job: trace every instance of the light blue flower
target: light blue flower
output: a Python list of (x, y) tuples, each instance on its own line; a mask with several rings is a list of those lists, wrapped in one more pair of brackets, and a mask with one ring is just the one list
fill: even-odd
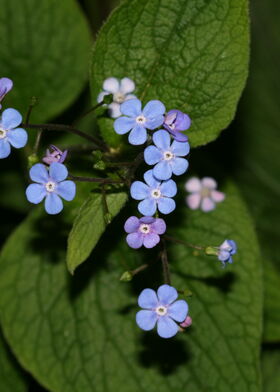
[(162, 182), (157, 180), (153, 175), (153, 171), (149, 169), (144, 175), (144, 179), (146, 183), (138, 181), (133, 182), (130, 189), (131, 197), (136, 200), (142, 200), (138, 205), (139, 212), (146, 216), (151, 216), (155, 214), (157, 208), (161, 213), (165, 214), (169, 214), (174, 210), (176, 206), (175, 201), (170, 198), (175, 196), (177, 192), (177, 188), (176, 183), (172, 180), (164, 181)]
[(69, 180), (65, 181), (68, 175), (68, 171), (64, 164), (56, 162), (50, 165), (48, 170), (46, 166), (39, 163), (34, 165), (30, 170), (30, 178), (37, 183), (29, 185), (26, 190), (26, 194), (28, 201), (34, 204), (39, 204), (45, 197), (45, 208), (46, 212), (53, 215), (59, 213), (63, 208), (61, 197), (69, 202), (74, 199), (76, 192), (76, 186), (74, 182)]
[(130, 144), (136, 145), (140, 145), (146, 142), (147, 138), (147, 129), (153, 130), (157, 128), (163, 124), (164, 119), (165, 107), (160, 101), (156, 100), (149, 101), (146, 105), (142, 111), (142, 102), (137, 99), (131, 99), (121, 104), (120, 111), (121, 109), (121, 113), (125, 115), (115, 120), (114, 124), (114, 128), (117, 134), (121, 135), (130, 132), (128, 140)]
[(160, 286), (156, 293), (154, 290), (147, 288), (142, 291), (138, 299), (139, 306), (144, 309), (139, 311), (136, 315), (136, 324), (142, 329), (146, 331), (152, 330), (157, 323), (157, 332), (160, 337), (165, 338), (170, 338), (176, 335), (179, 329), (177, 322), (181, 323), (186, 319), (188, 312), (188, 305), (186, 301), (182, 300), (176, 300), (178, 296), (177, 290), (169, 285), (165, 284)]
[(218, 258), (222, 263), (224, 266), (228, 261), (228, 263), (232, 263), (233, 262), (232, 255), (234, 255), (237, 251), (237, 246), (235, 241), (233, 240), (225, 240), (219, 248), (218, 251)]
[(2, 78), (0, 78), (0, 110), (2, 107), (1, 102), (5, 97), (8, 92), (12, 89), (13, 85), (13, 83), (11, 79), (4, 77)]
[(10, 108), (3, 111), (1, 120), (0, 121), (0, 159), (5, 158), (9, 156), (11, 151), (11, 146), (18, 149), (23, 147), (26, 145), (28, 137), (27, 132), (23, 129), (18, 127), (22, 121), (22, 117), (20, 113), (14, 109)]
[(178, 142), (175, 139), (171, 145), (171, 138), (168, 132), (164, 130), (160, 130), (155, 132), (153, 136), (153, 141), (156, 146), (148, 146), (144, 151), (144, 158), (146, 163), (150, 165), (156, 165), (153, 169), (153, 173), (156, 178), (160, 180), (167, 180), (171, 178), (172, 174), (179, 175), (185, 173), (188, 167), (188, 161), (182, 157), (186, 156), (189, 152), (190, 148), (188, 142)]

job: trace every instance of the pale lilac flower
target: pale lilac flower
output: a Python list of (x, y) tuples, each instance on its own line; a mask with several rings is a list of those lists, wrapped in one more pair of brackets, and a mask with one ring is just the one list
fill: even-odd
[(0, 120), (0, 159), (8, 157), (11, 151), (11, 146), (18, 149), (23, 147), (26, 145), (28, 137), (27, 132), (22, 128), (17, 127), (22, 123), (22, 117), (20, 113), (14, 109), (10, 108), (3, 111), (2, 116)]
[(49, 165), (54, 162), (63, 163), (65, 160), (67, 156), (68, 151), (66, 150), (62, 152), (59, 148), (54, 145), (50, 145), (50, 149), (52, 150), (47, 149), (46, 152), (46, 156), (42, 159), (44, 163), (48, 164)]
[(13, 83), (11, 79), (4, 77), (2, 78), (0, 78), (0, 110), (2, 107), (1, 102), (4, 98), (7, 93), (12, 89), (13, 85)]
[(126, 77), (120, 80), (114, 77), (110, 77), (104, 81), (103, 86), (103, 91), (98, 96), (97, 101), (101, 103), (105, 95), (113, 94), (113, 102), (108, 105), (109, 112), (111, 117), (114, 118), (121, 116), (120, 106), (123, 102), (137, 97), (131, 93), (135, 90), (135, 83), (130, 79)]
[(175, 300), (179, 297), (176, 289), (169, 285), (165, 284), (160, 286), (156, 293), (154, 290), (147, 288), (142, 291), (138, 299), (139, 306), (144, 309), (139, 311), (136, 315), (136, 324), (142, 329), (146, 331), (152, 330), (157, 323), (157, 332), (160, 337), (165, 338), (170, 338), (176, 335), (179, 330), (179, 326), (176, 322), (182, 322), (186, 319), (188, 311), (188, 305), (186, 301), (182, 300)]
[(181, 132), (186, 130), (189, 129), (189, 128), (191, 124), (191, 120), (189, 116), (179, 110), (175, 109), (171, 110), (166, 114), (165, 119), (163, 125), (165, 129), (171, 133), (175, 140), (179, 141), (180, 142), (184, 142), (188, 141), (188, 137), (182, 133)]
[(205, 212), (208, 212), (216, 208), (216, 203), (222, 202), (225, 198), (225, 194), (221, 192), (216, 190), (217, 186), (217, 182), (213, 178), (209, 177), (205, 177), (201, 179), (201, 180), (195, 177), (192, 177), (186, 182), (185, 187), (187, 191), (191, 193), (186, 199), (187, 205), (193, 210), (200, 209)]
[(130, 216), (125, 223), (124, 228), (128, 234), (126, 238), (127, 243), (131, 248), (136, 249), (140, 248), (142, 245), (147, 248), (152, 248), (158, 244), (160, 240), (159, 235), (163, 234), (166, 230), (166, 225), (163, 219), (150, 217), (146, 217), (138, 218), (134, 216)]

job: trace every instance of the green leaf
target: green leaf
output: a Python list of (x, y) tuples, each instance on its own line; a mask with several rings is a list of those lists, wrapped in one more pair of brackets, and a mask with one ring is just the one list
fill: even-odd
[[(280, 192), (280, 186), (279, 175), (280, 171), (279, 148), (279, 111), (280, 89), (279, 74), (280, 58), (274, 54), (280, 52), (280, 38), (278, 32), (278, 15), (280, 11), (280, 5), (278, 1), (272, 0), (267, 2), (256, 1), (252, 3), (252, 53), (251, 72), (238, 115), (238, 144), (240, 157), (238, 171), (238, 181), (254, 217), (264, 259), (265, 286), (265, 295), (264, 340), (269, 341), (280, 340), (280, 325), (277, 321), (277, 317), (280, 313), (280, 295), (273, 286), (276, 282), (279, 286), (280, 278), (279, 257), (275, 247), (278, 243), (280, 234), (280, 206), (279, 202)], [(266, 25), (265, 34), (262, 27)]]
[[(92, 56), (91, 78), (92, 96), (93, 102), (96, 102), (97, 94), (101, 91), (104, 79), (113, 76), (120, 78), (129, 77), (135, 81), (137, 86), (136, 95), (145, 102), (151, 99), (159, 99), (165, 103), (167, 110), (177, 108), (189, 114), (192, 119), (192, 126), (188, 132), (192, 147), (208, 143), (216, 138), (222, 129), (226, 128), (232, 119), (247, 76), (248, 60), (248, 7), (247, 0), (200, 0), (161, 0), (125, 0), (112, 14), (98, 36)], [(107, 132), (106, 125), (103, 132)]]
[[(97, 243), (100, 237), (106, 229), (106, 223), (104, 217), (105, 212), (101, 194), (94, 194), (89, 196), (82, 206), (75, 220), (71, 231), (68, 238), (67, 259), (67, 264), (69, 271), (73, 274), (75, 269), (83, 262), (86, 260)], [(106, 200), (109, 212), (113, 217), (118, 214), (120, 210), (124, 205), (127, 200), (127, 194), (123, 192), (110, 194), (106, 198)]]
[(26, 381), (24, 378), (23, 371), (19, 367), (12, 355), (9, 351), (5, 341), (0, 331), (0, 378), (1, 392), (28, 392), (28, 386)]
[(277, 349), (265, 349), (262, 354), (262, 363), (263, 385), (263, 392), (275, 392), (279, 391), (280, 387), (280, 375), (279, 371), (280, 365), (280, 352), (279, 348)]
[[(173, 285), (179, 289), (190, 288), (194, 296), (188, 300), (194, 325), (185, 332), (170, 340), (159, 339), (154, 332), (145, 333), (136, 326), (137, 296), (144, 287), (157, 287), (161, 282), (161, 264), (156, 262), (156, 251), (135, 251), (127, 247), (123, 230), (117, 220), (111, 225), (106, 238), (100, 242), (93, 255), (95, 262), (85, 263), (72, 278), (65, 269), (63, 245), (65, 241), (63, 224), (50, 219), (47, 228), (39, 211), (35, 211), (11, 236), (3, 250), (0, 260), (0, 304), (1, 320), (6, 338), (20, 361), (36, 378), (39, 382), (52, 392), (101, 391), (143, 392), (198, 391), (221, 392), (241, 391), (246, 392), (259, 392), (259, 346), (261, 334), (262, 287), (258, 248), (254, 232), (246, 209), (234, 187), (230, 184), (223, 189), (228, 194), (226, 199), (213, 213), (191, 212), (183, 205), (174, 216), (172, 235), (180, 239), (205, 245), (219, 245), (226, 238), (232, 238), (238, 242), (238, 252), (234, 258), (234, 264), (224, 269), (215, 257), (197, 256), (186, 247), (175, 245), (168, 249), (172, 274)], [(127, 266), (136, 266), (145, 261), (155, 261), (154, 267), (135, 277), (131, 284), (120, 282), (119, 277)]]
[(27, 111), (32, 96), (38, 97), (39, 102), (32, 114), (32, 121), (44, 121), (60, 113), (69, 106), (81, 91), (87, 78), (90, 43), (90, 37), (87, 23), (78, 6), (76, 1), (72, 0), (65, 1), (49, 0), (27, 0), (23, 1), (13, 0), (0, 0), (0, 28), (1, 44), (0, 48), (1, 66), (1, 76), (10, 77), (14, 82), (14, 88), (8, 95), (5, 102), (5, 107), (10, 106), (20, 110), (23, 116)]

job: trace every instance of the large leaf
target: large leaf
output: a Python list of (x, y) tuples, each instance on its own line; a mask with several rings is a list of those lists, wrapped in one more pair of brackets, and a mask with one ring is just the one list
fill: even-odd
[[(83, 204), (76, 218), (75, 218), (73, 226), (68, 238), (67, 259), (67, 265), (70, 272), (73, 273), (77, 266), (87, 259), (106, 227), (106, 220), (104, 208), (104, 204), (101, 193), (97, 193), (90, 196)], [(110, 194), (106, 197), (106, 201), (110, 215), (111, 214), (112, 218), (117, 215), (127, 200), (127, 194), (124, 192)]]
[[(216, 138), (220, 131), (226, 127), (232, 119), (247, 76), (248, 60), (248, 19), (247, 0), (203, 0), (199, 1), (195, 0), (125, 0), (113, 13), (99, 34), (92, 56), (92, 68), (91, 81), (93, 102), (95, 101), (104, 79), (111, 76), (122, 77), (126, 76), (135, 80), (137, 87), (136, 95), (145, 101), (152, 99), (161, 99), (166, 105), (167, 109), (177, 108), (189, 113), (192, 119), (192, 127), (188, 132), (192, 146), (203, 145)], [(107, 124), (102, 123), (104, 134), (110, 132)]]
[(263, 392), (276, 392), (280, 390), (280, 375), (279, 371), (280, 365), (280, 352), (279, 347), (274, 349), (265, 349), (262, 354), (262, 362), (263, 384)]
[(120, 283), (119, 277), (124, 268), (135, 266), (142, 262), (157, 260), (154, 251), (135, 251), (127, 247), (122, 227), (124, 218), (115, 220), (106, 236), (93, 253), (94, 263), (88, 262), (78, 269), (73, 278), (66, 272), (64, 261), (65, 253), (60, 247), (65, 241), (63, 224), (58, 225), (56, 220), (42, 218), (39, 211), (35, 211), (12, 235), (3, 250), (0, 261), (0, 302), (1, 320), (6, 338), (22, 364), (45, 386), (53, 392), (69, 392), (116, 391), (129, 392), (134, 391), (165, 392), (186, 390), (190, 392), (207, 391), (223, 392), (232, 391), (259, 392), (259, 346), (261, 331), (261, 314), (262, 292), (258, 248), (252, 225), (245, 208), (233, 185), (228, 185), (225, 189), (228, 198), (212, 213), (191, 212), (184, 206), (175, 213), (172, 234), (180, 238), (195, 243), (219, 245), (225, 238), (232, 238), (237, 241), (239, 249), (233, 265), (223, 270), (216, 257), (197, 256), (187, 248), (175, 244), (169, 250), (173, 283), (178, 289), (190, 288), (194, 295), (189, 302), (193, 325), (187, 332), (167, 341), (159, 338), (153, 332), (145, 333), (136, 326), (135, 319), (137, 296), (144, 287), (156, 287), (161, 281), (160, 263), (133, 280), (131, 284)]
[[(279, 148), (279, 134), (280, 130), (279, 113), (280, 89), (279, 75), (280, 59), (278, 55), (280, 48), (280, 40), (278, 32), (278, 15), (280, 11), (280, 3), (275, 0), (252, 2), (252, 22), (253, 29), (251, 75), (241, 103), (237, 126), (239, 130), (238, 145), (242, 159), (239, 163), (238, 179), (252, 213), (256, 221), (256, 225), (264, 258), (265, 286), (265, 297), (264, 338), (268, 341), (280, 340), (280, 324), (277, 320), (280, 310), (280, 293), (274, 286), (280, 282), (280, 264), (279, 253), (274, 249), (279, 240), (280, 232), (280, 206), (279, 202), (280, 190), (279, 175), (280, 171)], [(265, 31), (262, 26), (266, 26)]]
[(0, 0), (0, 28), (1, 44), (0, 48), (1, 66), (1, 76), (10, 77), (14, 82), (14, 87), (7, 97), (7, 104), (19, 110), (24, 114), (27, 110), (31, 97), (36, 96), (39, 100), (39, 104), (33, 112), (32, 119), (41, 122), (60, 113), (64, 109), (75, 99), (81, 90), (87, 77), (88, 62), (90, 45), (89, 31), (86, 20), (82, 14), (75, 0), (64, 0), (60, 1), (54, 0), (27, 0), (23, 1), (13, 0)]

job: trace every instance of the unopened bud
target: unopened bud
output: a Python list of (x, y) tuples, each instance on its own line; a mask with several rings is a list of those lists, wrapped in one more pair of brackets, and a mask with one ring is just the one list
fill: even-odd
[(213, 247), (209, 246), (205, 248), (205, 254), (208, 255), (213, 255), (217, 256), (218, 255), (218, 251), (216, 247)]
[(180, 327), (185, 328), (187, 328), (191, 326), (192, 324), (192, 318), (189, 316), (187, 316), (185, 320), (181, 323), (180, 322)]
[(120, 280), (120, 281), (127, 282), (131, 281), (133, 279), (133, 275), (130, 271), (126, 271), (121, 275)]
[(96, 150), (92, 152), (93, 158), (95, 162), (102, 160), (103, 156), (103, 155), (102, 151), (98, 150)]
[(192, 291), (188, 290), (190, 289), (186, 289), (183, 291), (183, 295), (189, 297), (191, 297), (193, 295)]
[(104, 161), (100, 160), (101, 161), (96, 162), (93, 167), (94, 167), (94, 169), (103, 171), (104, 170), (106, 169), (106, 163)]
[(28, 167), (30, 168), (35, 164), (39, 162), (39, 158), (38, 158), (37, 154), (34, 153), (29, 156), (28, 157)]
[(113, 218), (112, 214), (108, 212), (105, 214), (104, 215), (104, 219), (106, 224), (110, 224)]

